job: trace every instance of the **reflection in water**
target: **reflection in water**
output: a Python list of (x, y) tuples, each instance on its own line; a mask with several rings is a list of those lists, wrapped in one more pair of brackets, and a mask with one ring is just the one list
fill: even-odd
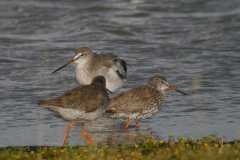
[[(136, 129), (125, 130), (124, 127), (125, 124), (120, 121), (112, 119), (110, 119), (106, 117), (102, 117), (97, 119), (97, 120), (93, 122), (89, 122), (85, 123), (86, 129), (87, 134), (88, 133), (89, 137), (95, 144), (102, 145), (113, 145), (130, 144), (134, 142), (135, 142), (137, 136), (139, 140), (143, 140), (144, 136), (140, 135), (143, 133)], [(74, 133), (78, 136), (72, 136), (68, 139), (69, 145), (72, 145), (72, 140), (73, 138), (77, 145), (84, 146), (88, 145), (89, 142), (82, 136), (82, 132), (80, 130), (80, 132), (75, 130)], [(152, 135), (151, 129), (148, 129), (148, 131), (145, 127), (144, 130), (145, 130), (144, 135), (148, 136), (148, 137)], [(80, 128), (80, 124), (78, 127)]]

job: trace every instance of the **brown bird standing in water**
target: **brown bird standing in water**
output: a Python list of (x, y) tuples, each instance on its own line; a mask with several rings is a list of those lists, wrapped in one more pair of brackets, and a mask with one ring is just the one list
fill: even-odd
[(90, 85), (82, 86), (79, 87), (69, 91), (63, 94), (55, 99), (50, 99), (38, 101), (38, 104), (53, 111), (58, 114), (64, 119), (72, 122), (67, 128), (63, 142), (62, 146), (64, 146), (67, 138), (68, 133), (72, 125), (77, 121), (81, 121), (82, 123), (83, 134), (86, 139), (93, 145), (94, 145), (86, 133), (85, 130), (83, 122), (90, 121), (91, 121), (99, 117), (103, 114), (104, 114), (107, 108), (109, 101), (108, 93), (107, 92), (105, 86), (106, 88), (105, 78), (102, 76), (98, 76), (93, 79), (91, 84)]
[(105, 114), (111, 118), (116, 118), (123, 121), (128, 121), (127, 126), (126, 124), (125, 129), (128, 129), (128, 127), (131, 121), (136, 121), (136, 128), (139, 128), (138, 121), (152, 116), (156, 114), (161, 108), (165, 100), (165, 94), (164, 90), (167, 89), (173, 90), (181, 93), (185, 95), (187, 95), (187, 94), (181, 91), (170, 86), (167, 81), (163, 76), (154, 76), (149, 80), (149, 84), (147, 86), (143, 86), (135, 88), (131, 90), (126, 91), (114, 97), (110, 100), (108, 108)]

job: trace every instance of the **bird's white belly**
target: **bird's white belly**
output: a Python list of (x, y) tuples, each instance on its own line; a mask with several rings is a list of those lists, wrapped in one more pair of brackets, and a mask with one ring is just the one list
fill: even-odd
[(124, 82), (124, 80), (119, 77), (115, 71), (111, 68), (107, 68), (103, 67), (96, 72), (94, 72), (90, 73), (87, 69), (83, 68), (83, 66), (77, 66), (76, 71), (76, 78), (77, 80), (80, 85), (87, 85), (91, 84), (92, 80), (94, 77), (102, 75), (106, 80), (106, 88), (112, 92), (115, 92), (121, 88)]
[(98, 106), (100, 107), (96, 110), (92, 112), (86, 112), (82, 110), (69, 108), (65, 108), (57, 106), (51, 105), (43, 105), (43, 107), (47, 108), (53, 111), (63, 118), (64, 119), (70, 121), (77, 120), (83, 122), (87, 121), (91, 121), (95, 119), (100, 117), (100, 116), (106, 112), (107, 107), (105, 106)]
[(111, 68), (108, 70), (108, 74), (106, 80), (106, 88), (112, 92), (115, 92), (121, 88), (124, 82), (124, 80), (119, 77), (115, 71)]
[(140, 120), (145, 119), (154, 115), (161, 109), (159, 108), (157, 108), (156, 107), (149, 109), (141, 111), (143, 112), (130, 113), (120, 112), (112, 114), (111, 113), (109, 114), (107, 113), (106, 115), (111, 118), (117, 118), (118, 120), (125, 121), (136, 121)]

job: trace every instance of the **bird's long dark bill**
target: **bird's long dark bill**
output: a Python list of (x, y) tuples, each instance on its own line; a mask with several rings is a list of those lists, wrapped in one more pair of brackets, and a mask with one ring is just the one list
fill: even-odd
[(58, 71), (67, 66), (72, 64), (76, 62), (76, 60), (71, 60), (71, 61), (59, 68), (53, 72), (51, 73), (53, 74)]
[(185, 95), (188, 95), (186, 93), (175, 88), (168, 85), (167, 88), (168, 89), (176, 91)]

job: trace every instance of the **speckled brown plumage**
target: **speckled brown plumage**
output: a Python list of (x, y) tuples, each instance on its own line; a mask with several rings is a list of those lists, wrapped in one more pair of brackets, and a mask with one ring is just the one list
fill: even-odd
[[(169, 86), (167, 81), (164, 77), (160, 76), (154, 76), (149, 80), (149, 84), (147, 86), (143, 86), (135, 88), (131, 90), (126, 91), (114, 97), (110, 100), (108, 108), (105, 114), (112, 118), (116, 118), (120, 120), (127, 121), (136, 121), (150, 117), (157, 113), (161, 108), (164, 102), (165, 98), (164, 88), (165, 89), (169, 89), (177, 91), (185, 94), (187, 94), (174, 88), (170, 86)], [(124, 128), (128, 128), (128, 124), (127, 126)]]
[[(154, 88), (149, 86), (141, 86), (143, 87), (138, 87), (131, 90), (129, 90), (112, 98), (110, 101), (109, 107), (108, 107), (107, 111), (116, 112), (123, 112), (132, 113), (141, 112), (145, 109), (153, 107), (160, 106), (164, 102), (165, 94), (162, 93), (158, 91)], [(156, 96), (151, 96), (154, 95)]]

